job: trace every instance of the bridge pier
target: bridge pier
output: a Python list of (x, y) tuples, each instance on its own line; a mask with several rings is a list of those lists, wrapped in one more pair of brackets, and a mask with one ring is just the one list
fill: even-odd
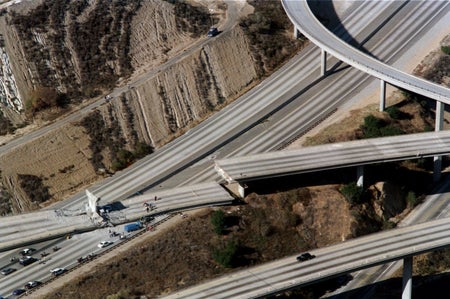
[(321, 76), (325, 76), (327, 71), (327, 67), (326, 63), (327, 57), (327, 52), (323, 49), (321, 49)]
[(358, 187), (363, 187), (364, 179), (364, 166), (360, 165), (362, 166), (357, 166), (357, 181), (356, 183)]
[(385, 110), (386, 106), (386, 83), (385, 81), (380, 79), (380, 100), (379, 111), (382, 112)]
[(294, 38), (297, 39), (300, 37), (300, 32), (296, 26), (294, 26)]
[(414, 257), (410, 256), (409, 257), (405, 257), (403, 260), (403, 280), (402, 295), (402, 299), (411, 299), (412, 291), (412, 262), (413, 258)]
[[(443, 117), (445, 105), (443, 102), (437, 101), (436, 100), (435, 125), (435, 131), (437, 132), (442, 130), (443, 128)], [(433, 159), (433, 181), (436, 182), (440, 180), (441, 176), (442, 160), (442, 156), (434, 156)]]

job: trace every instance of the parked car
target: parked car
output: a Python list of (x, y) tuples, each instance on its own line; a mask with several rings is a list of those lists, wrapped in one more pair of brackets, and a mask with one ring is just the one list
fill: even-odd
[(27, 283), (24, 286), (24, 288), (28, 290), (36, 287), (42, 284), (40, 281), (31, 281)]
[(219, 32), (217, 28), (215, 27), (211, 27), (208, 32), (207, 36), (209, 37), (213, 37), (219, 34)]
[(304, 253), (303, 253), (295, 258), (300, 262), (305, 261), (315, 258), (315, 255), (313, 255), (308, 252)]
[(108, 246), (114, 243), (110, 241), (103, 241), (99, 243), (98, 246), (99, 248), (103, 248)]
[(33, 248), (27, 248), (25, 249), (24, 249), (19, 253), (23, 256), (25, 256), (29, 255), (33, 252), (37, 250)]
[(56, 268), (49, 271), (55, 276), (58, 276), (64, 273), (65, 271), (66, 273), (66, 269), (64, 268)]
[(26, 266), (37, 261), (37, 259), (31, 256), (25, 256), (21, 258), (20, 257), (19, 263), (24, 266)]
[(0, 273), (3, 275), (8, 275), (17, 270), (15, 268), (11, 268), (10, 267), (2, 269), (2, 271)]
[(22, 294), (26, 292), (26, 290), (22, 289), (17, 289), (13, 291), (12, 294), (12, 295), (17, 296)]

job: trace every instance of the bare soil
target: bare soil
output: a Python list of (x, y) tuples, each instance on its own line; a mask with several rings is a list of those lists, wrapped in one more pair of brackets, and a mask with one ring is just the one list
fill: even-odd
[[(69, 282), (46, 298), (86, 298), (102, 298), (114, 294), (121, 298), (135, 298), (144, 295), (150, 298), (175, 291), (233, 271), (218, 264), (212, 257), (215, 248), (219, 248), (231, 240), (238, 240), (240, 251), (236, 265), (238, 269), (342, 241), (356, 236), (391, 227), (407, 214), (411, 207), (405, 200), (405, 190), (415, 190), (419, 195), (426, 191), (431, 172), (407, 162), (370, 169), (376, 178), (384, 178), (389, 184), (373, 181), (361, 204), (351, 206), (338, 191), (341, 185), (330, 183), (336, 177), (335, 173), (323, 174), (319, 180), (323, 183), (319, 186), (298, 187), (298, 181), (308, 185), (308, 177), (295, 178), (284, 186), (274, 181), (271, 186), (251, 186), (253, 192), (246, 197), (244, 205), (223, 208), (227, 216), (227, 229), (224, 235), (215, 234), (210, 220), (211, 210), (203, 209), (159, 235), (145, 238), (140, 246), (118, 255), (103, 264), (97, 265), (92, 271)], [(385, 113), (378, 112), (376, 104), (350, 111), (351, 116), (324, 129), (321, 133), (306, 139), (308, 144), (315, 144), (342, 141), (356, 138), (364, 117), (371, 113), (381, 117), (386, 117)], [(397, 104), (400, 110), (410, 116), (407, 120), (399, 121), (399, 125), (410, 132), (423, 130), (430, 121), (429, 117), (419, 117), (422, 108), (417, 102), (407, 102), (397, 93), (390, 101)], [(287, 295), (299, 298), (318, 298), (327, 291), (340, 286), (334, 280), (292, 292)], [(380, 298), (387, 298), (393, 294), (390, 288), (391, 283), (398, 283), (394, 279), (378, 285)], [(429, 259), (421, 257), (416, 263), (417, 269), (429, 264)], [(348, 174), (342, 172), (338, 175), (345, 180)], [(436, 277), (436, 285), (441, 277)]]
[[(286, 186), (284, 192), (279, 192), (279, 184), (268, 191), (262, 191), (258, 188), (245, 199), (246, 204), (224, 208), (227, 218), (227, 229), (224, 235), (216, 235), (210, 222), (211, 209), (203, 209), (183, 219), (178, 218), (170, 227), (159, 228), (155, 234), (148, 234), (132, 243), (118, 254), (114, 252), (84, 267), (83, 275), (76, 271), (55, 282), (32, 296), (39, 298), (104, 298), (115, 294), (117, 298), (134, 298), (144, 295), (150, 298), (171, 292), (235, 270), (223, 267), (212, 258), (212, 252), (232, 240), (238, 240), (240, 252), (235, 266), (239, 269), (303, 251), (339, 242), (383, 227), (383, 215), (376, 214), (380, 205), (389, 205), (388, 201), (380, 203), (375, 191), (360, 206), (351, 206), (338, 191), (340, 185), (322, 178), (326, 182), (318, 186), (298, 187), (298, 180), (296, 187)], [(66, 196), (75, 190), (100, 178), (92, 166), (87, 164), (89, 138), (81, 132), (81, 128), (71, 126), (39, 140), (16, 153), (0, 158), (2, 174), (10, 178), (11, 185), (16, 184), (15, 175), (24, 169), (39, 169), (56, 198)], [(152, 110), (151, 99), (142, 102), (141, 96), (157, 90), (158, 85), (168, 86), (175, 80), (182, 80), (176, 75), (187, 69), (190, 64), (201, 61), (201, 57), (212, 52), (220, 53), (230, 42), (238, 40), (237, 44), (242, 44), (242, 33), (237, 30), (201, 52), (194, 55), (192, 59), (155, 78), (151, 82), (140, 85), (136, 90), (125, 92), (125, 97), (136, 99), (134, 109), (138, 110), (140, 105), (148, 105), (147, 111)], [(307, 136), (309, 144), (342, 141), (356, 138), (362, 119), (369, 113), (376, 113), (377, 105), (367, 106), (362, 105), (340, 124), (334, 124), (316, 136)], [(8, 165), (7, 161), (21, 161), (18, 157), (31, 156), (50, 157), (61, 171), (73, 164), (77, 166), (67, 176), (62, 172), (47, 168), (43, 159), (32, 165), (27, 165), (30, 161), (23, 161), (14, 166)], [(254, 68), (246, 67), (246, 75), (222, 89), (229, 95), (236, 95), (247, 86), (256, 72)], [(419, 108), (416, 104), (400, 105), (404, 112), (413, 115), (410, 126), (419, 129), (424, 121), (415, 117)], [(154, 142), (167, 134), (167, 126), (162, 132), (157, 130), (145, 136)], [(223, 73), (214, 72), (220, 80), (229, 81), (231, 75), (237, 72), (232, 68)], [(32, 202), (17, 203), (16, 211), (34, 208)], [(305, 291), (312, 298), (316, 298), (325, 291), (324, 286), (321, 290)], [(151, 53), (135, 51), (136, 66), (140, 56), (151, 56)], [(173, 90), (174, 98), (183, 98), (183, 90)], [(409, 207), (395, 211), (394, 215), (404, 215)], [(185, 109), (177, 121), (184, 122), (183, 116), (189, 115)], [(247, 52), (249, 67), (251, 58), (248, 49), (242, 49), (241, 54)], [(150, 115), (160, 117), (165, 114), (154, 110)], [(147, 117), (151, 121), (165, 123), (163, 119)], [(140, 126), (150, 126), (149, 121), (141, 121)], [(223, 68), (217, 60), (214, 70)], [(70, 162), (61, 157), (75, 156)], [(194, 73), (196, 69), (188, 69), (187, 73)], [(140, 65), (144, 69), (152, 65)], [(154, 99), (161, 103), (156, 94)]]

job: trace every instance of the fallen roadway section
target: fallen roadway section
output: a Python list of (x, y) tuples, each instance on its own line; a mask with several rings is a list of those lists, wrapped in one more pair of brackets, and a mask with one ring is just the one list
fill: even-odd
[[(212, 182), (200, 184), (151, 193), (153, 195), (143, 195), (137, 196), (114, 203), (122, 207), (107, 213), (105, 225), (116, 225), (138, 220), (144, 216), (155, 216), (209, 206), (224, 205), (231, 204), (234, 199), (223, 187), (216, 183)], [(60, 210), (49, 210), (4, 217), (3, 216), (0, 225), (0, 252), (6, 251), (42, 241), (59, 238), (68, 235), (81, 233), (99, 228), (86, 214), (77, 215), (73, 215), (74, 211)], [(147, 210), (143, 203), (151, 203), (152, 209)]]

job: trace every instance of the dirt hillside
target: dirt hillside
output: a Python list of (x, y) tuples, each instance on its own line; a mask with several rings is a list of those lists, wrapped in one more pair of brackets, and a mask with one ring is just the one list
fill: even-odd
[[(104, 128), (118, 132), (122, 148), (131, 150), (138, 140), (158, 148), (185, 127), (194, 122), (198, 122), (217, 107), (236, 96), (256, 78), (254, 63), (244, 35), (238, 26), (233, 31), (224, 33), (214, 42), (202, 48), (178, 63), (135, 86), (99, 109)], [(21, 186), (18, 175), (25, 174), (41, 178), (51, 197), (45, 204), (61, 199), (101, 178), (97, 167), (89, 162), (93, 154), (90, 144), (91, 137), (80, 123), (73, 123), (21, 147), (14, 151), (0, 156), (0, 165), (4, 186), (9, 189), (13, 186)], [(144, 1), (134, 15), (131, 23), (129, 47), (130, 62), (137, 75), (167, 60), (183, 50), (194, 41), (204, 37), (204, 27), (196, 30), (202, 30), (202, 35), (195, 36), (192, 32), (181, 30), (174, 13), (174, 5), (164, 1)], [(19, 25), (11, 25), (15, 15), (24, 12), (24, 8), (13, 6), (12, 10), (0, 18), (2, 24), (0, 34), (5, 40), (5, 48), (10, 57), (19, 93), (27, 94), (43, 80), (38, 72), (32, 72), (36, 61), (29, 61), (25, 41), (21, 44), (12, 41), (22, 40)], [(39, 207), (39, 200), (32, 203), (30, 198), (22, 188), (16, 187), (13, 192), (12, 211), (17, 212)], [(64, 45), (74, 58), (64, 68), (74, 72), (73, 77), (80, 83), (81, 69), (68, 34)], [(95, 1), (83, 8), (83, 12), (77, 15), (75, 22), (88, 22), (91, 15), (103, 5), (100, 1)], [(46, 38), (51, 39), (51, 29), (46, 34), (31, 30), (29, 39), (40, 39), (43, 45), (47, 44)], [(36, 7), (44, 11), (54, 11), (54, 7), (41, 8), (36, 3), (27, 10), (32, 17), (45, 12), (36, 11)], [(105, 148), (101, 164), (111, 169), (111, 159)], [(110, 60), (114, 73), (120, 73), (119, 62)], [(74, 20), (68, 17), (63, 20), (67, 29), (73, 26)], [(74, 87), (62, 87), (64, 80), (57, 80), (60, 87), (66, 90)], [(31, 67), (20, 66), (28, 59)], [(72, 7), (66, 7), (66, 14), (70, 15)], [(41, 24), (36, 22), (35, 26), (42, 29)], [(31, 22), (27, 17), (23, 17), (27, 22)], [(54, 61), (56, 70), (57, 61), (56, 57)]]

